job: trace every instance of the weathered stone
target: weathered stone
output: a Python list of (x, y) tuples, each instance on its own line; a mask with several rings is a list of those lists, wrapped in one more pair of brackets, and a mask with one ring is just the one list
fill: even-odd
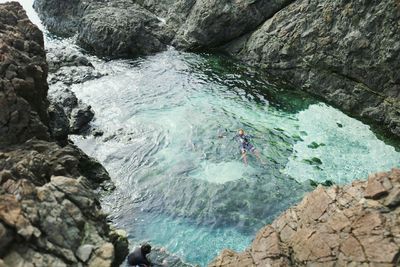
[(110, 266), (113, 261), (114, 255), (114, 248), (112, 244), (110, 243), (106, 243), (100, 247), (95, 250), (94, 254), (88, 264), (89, 267), (106, 267)]
[(365, 198), (379, 199), (382, 195), (383, 196), (387, 194), (387, 189), (382, 185), (381, 180), (376, 178), (376, 175), (369, 177), (367, 187), (364, 194)]
[(89, 244), (86, 244), (79, 247), (76, 252), (76, 256), (83, 262), (87, 262), (91, 255), (93, 250), (94, 250), (94, 246)]
[[(114, 244), (110, 241), (115, 238), (111, 233), (106, 221), (106, 216), (100, 211), (99, 196), (92, 190), (99, 187), (103, 182), (110, 180), (107, 171), (96, 161), (87, 156), (78, 148), (67, 142), (65, 130), (61, 129), (61, 135), (56, 132), (63, 126), (57, 123), (57, 109), (53, 114), (55, 118), (49, 122), (47, 106), (47, 67), (44, 54), (42, 33), (27, 18), (21, 6), (15, 2), (0, 5), (0, 165), (0, 266), (36, 266), (79, 267), (88, 266), (89, 263), (79, 262), (74, 253), (83, 244), (87, 242), (98, 245), (96, 258), (101, 259), (103, 266), (118, 266), (123, 260), (127, 253), (122, 237), (115, 244), (121, 247), (119, 259), (114, 258)], [(80, 256), (90, 262), (90, 256), (81, 251)], [(62, 146), (52, 141), (55, 137), (64, 141)], [(48, 133), (47, 126), (51, 125), (52, 137)], [(83, 59), (79, 59), (82, 64), (86, 64)]]
[(306, 200), (302, 206), (303, 206), (304, 210), (303, 209), (304, 216), (301, 217), (305, 219), (306, 220), (315, 220), (319, 219), (326, 210), (327, 210), (328, 206), (332, 201), (332, 200), (326, 193), (323, 187), (319, 186), (315, 191), (309, 194), (306, 198)]
[[(41, 31), (27, 19), (27, 17), (20, 4), (16, 2), (10, 2), (0, 6), (0, 24), (4, 25), (0, 33), (0, 134), (0, 146), (5, 146), (22, 142), (34, 137), (41, 139), (48, 140), (49, 136), (47, 128), (48, 124), (47, 105), (48, 107), (47, 94), (47, 65), (43, 45), (43, 37)], [(30, 43), (28, 47), (14, 44), (26, 42)], [(34, 46), (37, 48), (29, 49)]]
[(399, 206), (400, 202), (400, 186), (398, 186), (389, 192), (391, 193), (387, 196), (384, 204), (389, 207), (393, 208)]
[[(392, 192), (395, 196), (400, 183), (400, 173), (396, 168), (390, 172), (371, 175), (369, 181), (358, 181), (342, 187), (337, 187), (333, 192), (320, 187), (308, 195), (296, 206), (286, 211), (271, 224), (263, 228), (257, 235), (248, 252), (238, 253), (231, 251), (225, 251), (212, 262), (209, 266), (298, 266), (397, 266), (400, 249), (400, 228), (399, 223), (400, 219), (399, 206), (394, 206), (390, 209), (383, 209), (382, 203), (391, 202)], [(380, 183), (390, 178), (392, 187), (386, 186), (389, 195), (383, 196), (378, 200), (364, 199), (365, 192), (368, 188), (368, 184)], [(242, 265), (238, 263), (243, 259), (249, 259), (251, 255), (252, 260)], [(371, 201), (378, 204), (365, 206)]]
[(74, 133), (78, 133), (84, 129), (91, 120), (92, 120), (94, 116), (94, 112), (92, 111), (91, 106), (87, 106), (82, 104), (81, 103), (80, 108), (76, 108), (72, 110), (70, 117), (70, 124), (71, 132)]
[(353, 261), (362, 262), (366, 260), (366, 256), (364, 254), (363, 249), (359, 241), (352, 236), (349, 236), (348, 238), (343, 241), (340, 247), (340, 251), (346, 256), (349, 261)]

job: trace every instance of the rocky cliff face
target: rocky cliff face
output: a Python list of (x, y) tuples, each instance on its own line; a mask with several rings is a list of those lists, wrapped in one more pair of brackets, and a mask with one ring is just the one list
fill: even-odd
[(400, 6), (398, 0), (380, 1), (363, 1), (281, 0), (256, 1), (186, 0), (172, 1), (132, 0), (104, 1), (94, 0), (84, 1), (76, 0), (61, 4), (52, 0), (36, 0), (35, 5), (45, 24), (55, 32), (61, 32), (68, 28), (69, 35), (77, 33), (79, 42), (85, 47), (100, 55), (116, 57), (144, 55), (165, 49), (168, 43), (185, 50), (197, 50), (216, 49), (225, 51), (249, 64), (263, 69), (277, 79), (289, 81), (293, 88), (305, 90), (324, 99), (328, 102), (357, 117), (379, 124), (396, 136), (400, 136), (400, 78), (398, 73), (400, 58), (400, 39), (399, 28)]
[(400, 76), (397, 70), (400, 66), (400, 38), (399, 29), (400, 5), (398, 1), (352, 1), (338, 0), (332, 1), (310, 0), (299, 0), (278, 12), (255, 31), (246, 36), (227, 45), (225, 49), (232, 54), (253, 65), (264, 69), (275, 76), (291, 82), (292, 86), (305, 90), (321, 97), (338, 107), (353, 114), (382, 124), (395, 135), (400, 136)]
[(108, 188), (112, 186), (107, 171), (97, 162), (71, 144), (61, 147), (56, 143), (48, 128), (52, 123), (48, 116), (47, 85), (47, 64), (45, 58), (42, 33), (29, 21), (23, 9), (17, 2), (0, 4), (0, 107), (1, 111), (0, 154), (0, 266), (118, 266), (127, 254), (127, 240), (120, 231), (112, 231), (106, 222), (106, 216), (101, 211), (97, 195), (93, 190), (99, 187)]
[(394, 169), (390, 172), (374, 174), (369, 177), (367, 181), (357, 181), (342, 187), (335, 186), (327, 188), (320, 186), (304, 198), (298, 205), (287, 210), (271, 224), (260, 230), (249, 249), (242, 253), (238, 253), (228, 250), (223, 251), (209, 266), (214, 267), (223, 267), (270, 266), (398, 266), (400, 262), (400, 169)]
[(16, 3), (11, 3), (0, 8), (0, 107), (1, 111), (0, 116), (0, 146), (19, 143), (33, 137), (45, 140), (49, 140), (47, 106), (48, 106), (47, 95), (47, 65), (45, 61), (45, 54), (43, 48), (43, 36), (39, 29), (32, 24), (30, 22)]

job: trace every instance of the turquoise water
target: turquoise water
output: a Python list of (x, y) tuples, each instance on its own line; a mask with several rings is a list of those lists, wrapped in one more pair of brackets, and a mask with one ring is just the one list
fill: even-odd
[[(132, 244), (149, 241), (181, 257), (187, 262), (204, 266), (223, 248), (242, 250), (248, 246), (257, 230), (265, 224), (272, 221), (281, 212), (301, 199), (311, 189), (310, 180), (321, 182), (329, 180), (339, 184), (347, 183), (357, 178), (365, 178), (368, 173), (389, 169), (399, 165), (400, 153), (377, 138), (367, 125), (349, 117), (336, 109), (300, 93), (285, 91), (266, 83), (261, 75), (223, 57), (207, 55), (198, 55), (171, 50), (136, 61), (112, 61), (99, 64), (97, 68), (107, 70), (109, 75), (96, 80), (72, 86), (77, 96), (92, 106), (97, 116), (92, 126), (104, 132), (102, 137), (73, 137), (74, 141), (85, 151), (97, 158), (105, 165), (114, 179), (117, 189), (103, 198), (103, 204), (114, 224), (127, 230)], [(255, 137), (252, 142), (260, 152), (264, 164), (250, 156), (247, 168), (241, 160), (238, 145), (233, 138), (238, 128), (243, 128)]]

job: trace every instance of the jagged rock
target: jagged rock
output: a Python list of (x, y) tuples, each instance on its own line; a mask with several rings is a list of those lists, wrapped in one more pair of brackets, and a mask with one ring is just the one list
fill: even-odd
[(97, 60), (96, 59), (85, 54), (70, 41), (65, 43), (56, 41), (48, 42), (46, 49), (47, 54), (46, 54), (49, 67), (49, 74), (48, 81), (51, 86), (58, 83), (62, 83), (67, 86), (78, 83), (82, 83), (90, 80), (99, 78), (107, 74), (96, 69), (92, 62)]
[(69, 125), (70, 123), (68, 118), (63, 108), (59, 103), (55, 102), (56, 103), (51, 103), (48, 110), (49, 116), (49, 127), (53, 137), (57, 140), (66, 140), (70, 131)]
[[(15, 242), (10, 243), (5, 255), (0, 255), (6, 264), (13, 266), (32, 260), (26, 254), (28, 250), (33, 249), (31, 253), (39, 253), (36, 263), (41, 266), (40, 262), (48, 263), (57, 262), (70, 266), (78, 266), (83, 263), (88, 264), (92, 256), (82, 261), (82, 254), (75, 254), (82, 243), (95, 244), (99, 246), (115, 241), (106, 223), (105, 217), (101, 210), (98, 197), (92, 190), (97, 187), (105, 180), (109, 180), (107, 173), (99, 163), (93, 161), (72, 145), (61, 147), (57, 144), (44, 141), (29, 141), (24, 144), (10, 147), (2, 152), (2, 159), (0, 165), (2, 181), (0, 189), (5, 193), (0, 194), (0, 219), (6, 226), (7, 232)], [(121, 253), (127, 250), (127, 243), (115, 242), (115, 246), (119, 247)], [(103, 266), (110, 266), (115, 259), (113, 255), (103, 261), (108, 264)], [(1, 233), (0, 244), (4, 241), (9, 242)], [(126, 254), (119, 256), (118, 263), (122, 261)], [(49, 254), (43, 254), (39, 251), (45, 251)], [(99, 258), (97, 254), (94, 258)]]
[[(249, 266), (364, 266), (395, 266), (399, 265), (400, 245), (400, 224), (400, 202), (391, 200), (398, 198), (400, 183), (400, 169), (394, 169), (390, 172), (374, 174), (369, 177), (368, 182), (356, 181), (352, 184), (341, 187), (335, 186), (328, 188), (320, 186), (315, 190), (307, 195), (298, 205), (287, 210), (271, 224), (260, 230), (249, 249), (242, 253), (225, 250), (208, 266), (212, 267)], [(371, 186), (386, 180), (387, 192), (375, 200), (369, 200)]]
[(22, 142), (30, 138), (34, 137), (45, 140), (49, 139), (48, 129), (47, 131), (48, 121), (47, 108), (48, 104), (47, 97), (47, 64), (45, 60), (45, 53), (43, 47), (43, 36), (40, 30), (28, 20), (25, 12), (17, 2), (11, 2), (0, 6), (0, 119), (0, 146)]
[(83, 12), (87, 6), (86, 2), (79, 0), (63, 1), (61, 2), (57, 0), (45, 0), (41, 1), (34, 1), (33, 5), (39, 16), (42, 21), (50, 31), (59, 35), (68, 37), (74, 35), (79, 24), (79, 19), (76, 19), (84, 14)]
[(163, 50), (167, 47), (163, 42), (163, 37), (156, 34), (160, 31), (160, 20), (153, 14), (144, 9), (138, 5), (123, 5), (122, 7), (113, 5), (92, 10), (85, 15), (82, 19), (78, 29), (78, 42), (85, 48), (96, 53), (97, 55), (114, 57), (146, 55)]
[(229, 0), (216, 0), (194, 1), (182, 0), (184, 1), (177, 1), (175, 8), (170, 11), (168, 20), (176, 24), (174, 16), (182, 12), (186, 13), (184, 20), (175, 25), (178, 29), (173, 41), (174, 46), (190, 50), (197, 49), (213, 48), (223, 44), (251, 31), (255, 30), (260, 24), (294, 0), (281, 0), (253, 1), (241, 0), (233, 2)]
[[(62, 135), (67, 131), (67, 134), (74, 133), (79, 133), (88, 128), (88, 123), (94, 118), (94, 113), (91, 107), (78, 100), (74, 92), (71, 91), (68, 87), (63, 84), (58, 84), (51, 87), (50, 91), (51, 95), (49, 98), (51, 103), (49, 111), (51, 119), (50, 126), (52, 132), (55, 137)], [(59, 109), (62, 108), (63, 110)]]
[(79, 108), (76, 108), (72, 110), (70, 117), (70, 128), (72, 133), (78, 133), (83, 130), (88, 123), (92, 120), (94, 116), (94, 112), (92, 111), (91, 106), (87, 106), (83, 104), (81, 104)]
[[(109, 186), (110, 178), (106, 170), (96, 161), (86, 155), (80, 149), (64, 140), (63, 148), (52, 140), (58, 136), (61, 140), (65, 134), (65, 116), (55, 113), (62, 113), (59, 107), (50, 107), (51, 119), (49, 124), (47, 93), (47, 67), (44, 57), (42, 33), (28, 19), (22, 7), (16, 2), (0, 4), (0, 47), (1, 51), (0, 76), (0, 118), (3, 119), (0, 131), (0, 266), (71, 266), (75, 267), (88, 266), (90, 262), (97, 262), (100, 258), (102, 266), (120, 265), (125, 255), (119, 255), (118, 260), (114, 256), (114, 245), (111, 241), (110, 229), (107, 223), (105, 214), (101, 210), (98, 194), (93, 191), (103, 185)], [(82, 244), (97, 244), (96, 252), (89, 255), (86, 263), (74, 254)], [(119, 245), (122, 252), (127, 250), (121, 241)], [(51, 126), (52, 136), (48, 134), (47, 126)]]
[(400, 38), (398, 22), (399, 12), (399, 2), (395, 0), (383, 1), (354, 1), (338, 0), (332, 1), (310, 0), (300, 0), (289, 5), (264, 22), (257, 30), (234, 41), (224, 47), (230, 53), (255, 66), (263, 68), (276, 79), (283, 79), (291, 82), (292, 87), (299, 88), (319, 96), (343, 110), (383, 125), (395, 135), (400, 136), (400, 77), (398, 72), (400, 59)]

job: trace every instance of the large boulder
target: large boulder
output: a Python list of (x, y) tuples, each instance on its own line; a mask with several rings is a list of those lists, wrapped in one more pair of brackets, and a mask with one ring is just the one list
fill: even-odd
[(49, 140), (47, 106), (48, 108), (47, 93), (47, 66), (43, 44), (43, 36), (40, 30), (28, 20), (25, 12), (19, 3), (11, 2), (0, 6), (0, 119), (0, 147), (6, 145), (18, 143), (34, 137), (45, 140)]
[(103, 7), (97, 8), (87, 12), (80, 22), (78, 30), (78, 43), (83, 47), (101, 56), (116, 57), (126, 56), (124, 57), (146, 55), (163, 50), (167, 47), (163, 42), (163, 38), (160, 31), (161, 21), (153, 14), (138, 5), (123, 5), (117, 2)]
[[(169, 38), (167, 38), (163, 32), (163, 23), (157, 16), (140, 5), (131, 0), (106, 1), (94, 0), (82, 1), (84, 0), (65, 1), (43, 0), (36, 0), (34, 6), (42, 20), (50, 32), (64, 36), (72, 36), (77, 34), (77, 40), (80, 45), (90, 51), (100, 56), (113, 57), (128, 57), (145, 55), (164, 50)], [(154, 4), (147, 3), (146, 1), (141, 1), (143, 5), (151, 6), (156, 9)]]
[(337, 0), (333, 1), (311, 0), (301, 0), (293, 3), (277, 13), (251, 34), (234, 41), (225, 47), (227, 51), (250, 64), (264, 69), (276, 78), (290, 81), (293, 87), (300, 88), (320, 97), (349, 113), (383, 125), (395, 135), (400, 136), (400, 77), (398, 69), (400, 68), (400, 34), (399, 30), (400, 6), (399, 1), (392, 0), (386, 1), (357, 1)]
[(341, 187), (335, 186), (328, 188), (320, 186), (314, 191), (309, 194), (296, 206), (286, 211), (269, 225), (260, 230), (249, 249), (241, 253), (228, 250), (223, 251), (209, 266), (210, 267), (307, 266), (399, 266), (400, 244), (399, 234), (400, 230), (400, 169), (394, 169), (390, 172), (373, 174), (365, 181), (356, 181), (349, 185)]

